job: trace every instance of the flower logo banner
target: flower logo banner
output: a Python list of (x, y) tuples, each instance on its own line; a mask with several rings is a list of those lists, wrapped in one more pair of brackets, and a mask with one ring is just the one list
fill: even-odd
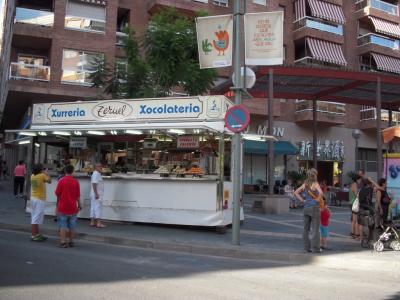
[(276, 12), (250, 13), (246, 14), (244, 18), (245, 32), (245, 61), (247, 65), (276, 65), (283, 64), (283, 11), (278, 11)]
[(233, 21), (233, 15), (221, 15), (219, 16), (202, 17), (196, 18), (197, 40), (198, 44), (199, 60), (201, 69), (208, 68), (217, 68), (231, 66), (232, 64), (232, 53)]

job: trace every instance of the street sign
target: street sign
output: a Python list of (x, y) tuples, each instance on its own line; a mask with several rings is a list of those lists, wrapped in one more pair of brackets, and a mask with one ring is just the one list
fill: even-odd
[(226, 112), (225, 119), (225, 126), (232, 132), (236, 133), (245, 131), (248, 126), (250, 122), (250, 114), (247, 108), (243, 105), (237, 105), (232, 107)]

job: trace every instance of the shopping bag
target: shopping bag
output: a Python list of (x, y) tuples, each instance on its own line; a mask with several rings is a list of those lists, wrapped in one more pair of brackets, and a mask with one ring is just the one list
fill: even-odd
[(357, 213), (359, 212), (359, 199), (358, 194), (352, 205), (352, 212)]

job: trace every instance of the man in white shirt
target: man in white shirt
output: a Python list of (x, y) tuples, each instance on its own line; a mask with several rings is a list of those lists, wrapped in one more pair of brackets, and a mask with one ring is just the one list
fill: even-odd
[(102, 164), (98, 162), (95, 166), (95, 170), (91, 177), (91, 192), (90, 196), (91, 200), (91, 208), (90, 213), (91, 221), (90, 226), (96, 227), (101, 228), (107, 227), (100, 220), (101, 217), (102, 203), (104, 192), (104, 185), (102, 175), (101, 176)]

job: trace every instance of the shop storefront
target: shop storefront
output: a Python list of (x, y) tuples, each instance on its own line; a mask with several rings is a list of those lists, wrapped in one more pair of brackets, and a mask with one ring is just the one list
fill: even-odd
[[(78, 217), (89, 218), (90, 175), (96, 162), (102, 162), (104, 166), (105, 190), (103, 209), (104, 218), (111, 220), (206, 226), (225, 226), (232, 222), (232, 193), (230, 147), (230, 137), (225, 134), (224, 121), (225, 113), (232, 104), (228, 99), (222, 96), (125, 100), (74, 102), (35, 104), (33, 108), (32, 123), (30, 130), (13, 131), (31, 143), (31, 149), (37, 149), (36, 162), (43, 162), (55, 178), (64, 164), (69, 163), (75, 166), (75, 175), (80, 182), (84, 208)], [(48, 189), (48, 204), (46, 213), (50, 215), (54, 213), (55, 203), (54, 191), (57, 181), (53, 180)], [(241, 219), (245, 218), (241, 211)]]
[[(325, 139), (325, 140), (317, 140), (318, 178), (321, 182), (326, 182), (326, 184), (330, 186), (339, 185), (342, 181), (342, 175), (343, 163), (345, 155), (344, 150), (345, 149), (343, 140), (335, 139), (337, 140), (331, 140)], [(298, 143), (300, 151), (297, 157), (300, 172), (304, 171), (312, 167), (313, 153), (312, 154), (313, 144), (308, 140), (304, 140)]]
[[(244, 155), (243, 170), (243, 179), (245, 192), (267, 192), (268, 188), (267, 184), (268, 178), (268, 169), (267, 165), (268, 157), (268, 143), (255, 141), (244, 141), (243, 148)], [(292, 159), (299, 151), (298, 147), (286, 139), (285, 134), (285, 128), (281, 127), (273, 127), (273, 136), (279, 140), (274, 142), (274, 155), (275, 169), (274, 178), (275, 186), (279, 188), (282, 184), (283, 181), (287, 179), (288, 166), (288, 160)], [(267, 135), (267, 127), (257, 119), (255, 119), (256, 121), (252, 123), (248, 132), (260, 135)]]

